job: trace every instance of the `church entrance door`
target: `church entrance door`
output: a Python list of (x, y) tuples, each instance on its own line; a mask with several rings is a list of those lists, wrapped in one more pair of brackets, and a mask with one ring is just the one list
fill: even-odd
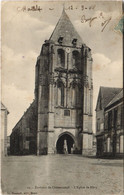
[(74, 147), (74, 140), (71, 136), (67, 134), (63, 134), (62, 137), (61, 135), (57, 142), (56, 147), (58, 155), (59, 154), (69, 154), (73, 153)]

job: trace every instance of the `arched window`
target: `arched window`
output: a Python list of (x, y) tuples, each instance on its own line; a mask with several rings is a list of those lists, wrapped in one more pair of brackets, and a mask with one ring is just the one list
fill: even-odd
[(77, 51), (73, 51), (72, 54), (72, 63), (73, 67), (78, 67), (76, 68), (80, 69), (80, 53)]
[(72, 106), (75, 106), (76, 98), (76, 92), (74, 87), (72, 87), (72, 99), (71, 103), (72, 101)]
[(64, 68), (65, 66), (65, 53), (63, 49), (58, 49), (57, 54), (58, 52), (58, 57), (57, 62), (58, 66), (60, 66)]
[(79, 90), (77, 85), (73, 85), (75, 86), (72, 86), (72, 100), (71, 103), (72, 101), (72, 106), (78, 106), (79, 104)]
[(78, 106), (78, 107), (82, 105), (80, 105), (81, 103), (81, 99), (79, 87), (77, 84), (75, 89), (76, 93), (76, 106)]
[(60, 106), (64, 106), (64, 86), (62, 82), (59, 82), (58, 85), (58, 105)]

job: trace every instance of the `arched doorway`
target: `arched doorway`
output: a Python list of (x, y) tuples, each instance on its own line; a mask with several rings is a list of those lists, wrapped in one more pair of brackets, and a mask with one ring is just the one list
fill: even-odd
[(66, 153), (71, 154), (73, 149), (74, 149), (74, 139), (69, 134), (65, 133), (66, 134), (61, 135), (58, 140), (56, 146), (57, 152), (58, 154), (62, 154)]

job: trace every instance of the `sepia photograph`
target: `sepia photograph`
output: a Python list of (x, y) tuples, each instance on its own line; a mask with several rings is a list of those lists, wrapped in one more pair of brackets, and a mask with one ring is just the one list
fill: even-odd
[(1, 120), (0, 125), (1, 129), (0, 133), (1, 175), (0, 195), (25, 194), (30, 195), (34, 194), (41, 195), (59, 194), (70, 195), (97, 195), (108, 194), (123, 195), (123, 166), (124, 146), (123, 142), (124, 138), (123, 73), (123, 23), (124, 19), (123, 10), (123, 1), (91, 1), (93, 0), (85, 1), (62, 1), (58, 0), (29, 1), (13, 0), (7, 1), (3, 0), (1, 3)]

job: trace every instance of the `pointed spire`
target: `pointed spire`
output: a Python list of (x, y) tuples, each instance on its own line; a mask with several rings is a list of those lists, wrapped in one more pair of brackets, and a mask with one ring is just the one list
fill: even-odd
[(82, 45), (82, 43), (83, 43), (81, 38), (75, 29), (68, 16), (65, 11), (65, 8), (63, 4), (63, 9), (62, 14), (52, 34), (49, 40), (51, 40), (56, 43), (58, 43), (58, 39), (61, 37), (63, 37), (63, 44), (68, 46), (72, 46), (72, 43), (73, 39), (77, 39), (77, 45)]

